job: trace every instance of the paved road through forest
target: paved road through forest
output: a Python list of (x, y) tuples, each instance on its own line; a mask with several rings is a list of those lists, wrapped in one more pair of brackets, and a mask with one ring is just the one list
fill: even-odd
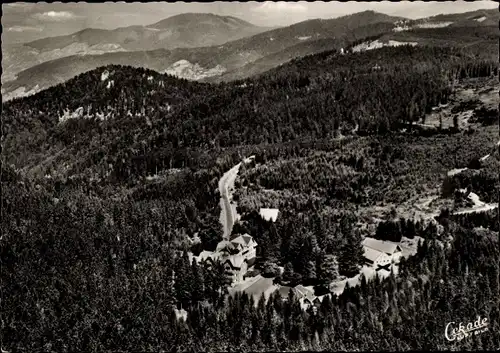
[[(221, 195), (220, 203), (221, 209), (220, 221), (223, 226), (223, 239), (228, 239), (230, 235), (235, 221), (237, 216), (235, 211), (231, 205), (232, 195), (230, 189), (234, 188), (234, 183), (241, 164), (241, 162), (232, 168), (222, 176), (219, 182), (219, 191)], [(250, 162), (255, 156), (251, 156), (244, 160), (244, 164)]]

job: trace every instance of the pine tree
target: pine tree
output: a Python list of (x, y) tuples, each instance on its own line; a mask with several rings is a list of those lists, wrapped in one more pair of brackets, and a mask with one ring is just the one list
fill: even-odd
[(355, 275), (359, 272), (360, 264), (362, 264), (364, 259), (364, 250), (362, 244), (362, 239), (361, 234), (357, 231), (352, 231), (349, 235), (346, 234), (347, 238), (346, 242), (340, 251), (339, 259), (339, 270), (340, 274), (349, 277), (351, 277)]
[(293, 265), (290, 263), (292, 262), (287, 262), (284, 267), (284, 271), (282, 277), (284, 281), (288, 282), (294, 279), (294, 274)]
[(324, 286), (328, 287), (330, 283), (338, 278), (339, 274), (339, 265), (337, 259), (334, 255), (326, 255), (321, 263), (320, 267), (319, 278), (323, 285)]
[(194, 303), (205, 299), (205, 283), (203, 275), (203, 271), (198, 264), (194, 258), (191, 266), (192, 268), (192, 273), (193, 287), (191, 295), (191, 299)]
[(177, 303), (176, 296), (176, 290), (174, 284), (174, 277), (175, 277), (173, 269), (166, 269), (166, 274), (165, 289), (166, 301), (168, 306), (173, 306)]
[(459, 128), (458, 121), (458, 116), (456, 115), (454, 115), (453, 120), (453, 125), (456, 130), (460, 129)]
[(178, 261), (177, 267), (175, 273), (175, 285), (177, 300), (184, 306), (188, 305), (190, 301), (193, 288), (193, 280), (191, 268), (186, 250)]
[(222, 262), (218, 261), (213, 267), (214, 275), (214, 281), (215, 289), (216, 291), (222, 293), (220, 294), (226, 293), (229, 286), (231, 285), (232, 281), (232, 276), (231, 274), (226, 268)]
[(310, 261), (306, 263), (305, 274), (304, 279), (307, 280), (311, 280), (316, 279), (317, 275), (316, 274), (316, 264), (312, 261)]

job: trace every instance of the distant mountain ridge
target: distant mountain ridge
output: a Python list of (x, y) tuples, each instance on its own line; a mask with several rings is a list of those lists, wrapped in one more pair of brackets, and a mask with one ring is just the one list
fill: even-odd
[(77, 40), (90, 46), (94, 45), (113, 44), (118, 45), (125, 50), (144, 50), (165, 49), (219, 45), (223, 43), (259, 33), (270, 28), (256, 26), (246, 21), (234, 17), (200, 13), (186, 13), (170, 17), (150, 25), (142, 26), (133, 26), (118, 28), (113, 30), (95, 29), (89, 28), (69, 35), (45, 38), (26, 43), (26, 46), (42, 51), (61, 49)]
[(188, 48), (206, 46), (218, 45), (266, 31), (272, 28), (256, 26), (248, 22), (234, 17), (200, 13), (187, 13), (170, 17), (150, 25), (142, 26), (129, 26), (111, 30), (88, 28), (68, 35), (44, 38), (22, 44), (18, 44), (2, 47), (2, 84), (12, 81), (17, 73), (48, 61), (75, 55), (97, 55), (115, 52), (138, 51), (146, 51), (160, 49)]
[[(70, 56), (38, 65), (19, 73), (17, 79), (3, 85), (2, 90), (3, 100), (22, 95), (26, 95), (64, 81), (81, 73), (102, 66), (115, 64), (149, 68), (161, 72), (166, 72), (183, 78), (213, 82), (237, 80), (260, 74), (295, 58), (317, 53), (326, 50), (348, 48), (359, 43), (361, 50), (377, 48), (382, 46), (408, 44), (419, 45), (468, 47), (479, 55), (493, 55), (498, 49), (498, 21), (500, 17), (497, 10), (479, 10), (465, 13), (442, 15), (416, 20), (412, 20), (383, 14), (372, 11), (366, 11), (332, 19), (314, 19), (267, 31), (217, 45), (189, 48), (161, 49), (150, 51), (128, 51), (118, 50), (100, 55), (88, 55)], [(147, 27), (149, 28), (174, 25), (181, 26), (187, 22), (186, 16), (179, 15)], [(217, 16), (217, 20), (241, 27), (249, 26), (247, 22), (230, 17), (224, 18)], [(212, 16), (202, 15), (208, 22), (212, 21)], [(189, 14), (188, 18), (196, 18), (197, 14)], [(488, 25), (495, 22), (495, 26)]]
[[(393, 23), (402, 19), (370, 11), (365, 11), (359, 13), (332, 19), (324, 20), (320, 19), (304, 21), (287, 27), (274, 29), (218, 45), (206, 45), (202, 47), (190, 48), (160, 49), (152, 51), (127, 51), (119, 50), (101, 55), (70, 56), (41, 64), (20, 72), (16, 80), (4, 83), (2, 93), (8, 94), (7, 99), (13, 96), (22, 95), (30, 91), (38, 85), (38, 89), (46, 88), (54, 84), (62, 82), (74, 76), (97, 67), (112, 64), (128, 65), (148, 68), (161, 72), (174, 72), (182, 60), (182, 67), (187, 67), (186, 60), (191, 66), (185, 72), (200, 72), (200, 68), (213, 74), (220, 75), (227, 71), (235, 70), (257, 60), (280, 52), (297, 45), (301, 46), (305, 42), (325, 39), (337, 41), (340, 46), (375, 33), (383, 33), (393, 29)], [(235, 25), (243, 26), (247, 22), (228, 17), (223, 20)], [(309, 50), (299, 50), (299, 55), (308, 54), (323, 50), (320, 46)], [(185, 19), (180, 15), (171, 20), (177, 25), (184, 23)], [(291, 58), (285, 54), (278, 62), (285, 62)], [(207, 78), (207, 74), (201, 72), (198, 79)], [(161, 21), (155, 26), (164, 26), (166, 22)]]
[(397, 23), (396, 31), (400, 31), (413, 29), (424, 28), (462, 27), (474, 27), (493, 26), (497, 26), (500, 19), (500, 13), (498, 9), (482, 9), (463, 13), (446, 14), (442, 14), (425, 18), (412, 20), (408, 19), (402, 20)]
[(205, 21), (221, 21), (229, 26), (237, 27), (238, 26), (243, 28), (246, 27), (251, 28), (256, 26), (248, 22), (233, 16), (225, 16), (217, 15), (210, 13), (185, 13), (170, 17), (145, 27), (152, 28), (163, 29), (168, 28), (172, 26), (191, 26), (195, 20), (198, 23)]

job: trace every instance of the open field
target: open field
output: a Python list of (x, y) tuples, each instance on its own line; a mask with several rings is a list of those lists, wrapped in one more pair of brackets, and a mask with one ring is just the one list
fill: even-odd
[[(445, 105), (436, 106), (431, 113), (426, 116), (425, 121), (425, 126), (430, 126), (439, 127), (441, 118), (443, 128), (454, 127), (453, 117), (456, 115), (460, 129), (465, 129), (471, 126), (477, 127), (479, 124), (474, 124), (469, 121), (474, 114), (474, 109), (482, 107), (489, 109), (498, 109), (499, 83), (497, 77), (486, 79), (470, 79), (465, 83), (457, 84), (455, 93), (452, 97), (451, 102)], [(455, 110), (462, 105), (463, 109), (459, 111)]]

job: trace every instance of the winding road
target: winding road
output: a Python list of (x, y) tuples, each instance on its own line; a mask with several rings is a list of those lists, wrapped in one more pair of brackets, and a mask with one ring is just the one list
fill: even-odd
[[(230, 236), (234, 223), (238, 216), (236, 212), (236, 205), (231, 205), (232, 194), (229, 190), (234, 188), (234, 184), (240, 167), (242, 163), (242, 161), (224, 174), (219, 181), (219, 190), (221, 197), (220, 202), (221, 210), (220, 221), (223, 226), (223, 239), (228, 240)], [(250, 156), (243, 161), (243, 163), (249, 163), (256, 156)]]

